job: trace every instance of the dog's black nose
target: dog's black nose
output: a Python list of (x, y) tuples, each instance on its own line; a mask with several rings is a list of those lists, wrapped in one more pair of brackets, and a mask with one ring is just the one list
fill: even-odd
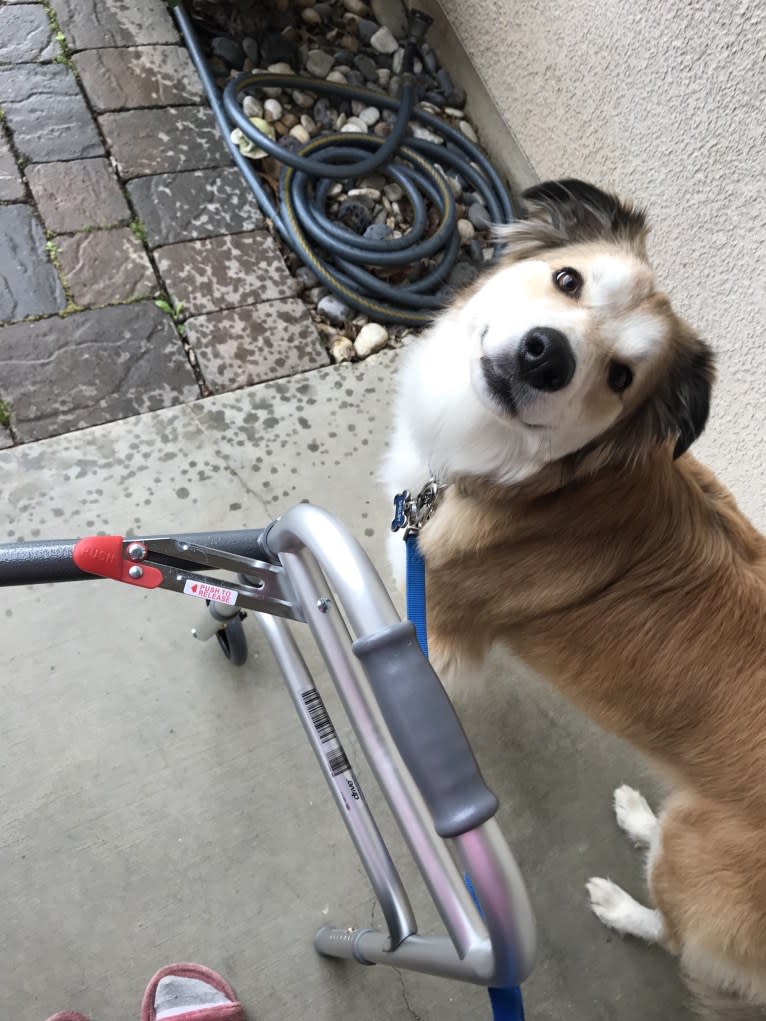
[(518, 357), (520, 379), (537, 390), (552, 392), (562, 389), (573, 379), (576, 366), (575, 358), (567, 338), (558, 330), (547, 327), (537, 327), (529, 331), (522, 340)]

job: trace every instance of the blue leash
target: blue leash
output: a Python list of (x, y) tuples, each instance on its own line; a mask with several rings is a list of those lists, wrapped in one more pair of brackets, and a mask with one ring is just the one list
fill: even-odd
[(405, 537), (406, 551), (406, 612), (408, 620), (414, 625), (419, 646), (425, 657), (429, 656), (427, 636), (426, 608), (425, 565), (424, 559), (419, 549), (417, 533), (413, 532)]
[[(521, 991), (517, 985), (512, 987), (505, 987), (489, 988), (488, 992), (493, 1012), (493, 1021), (525, 1021), (525, 1016)], [(469, 876), (465, 874), (464, 879), (477, 907), (481, 912), (481, 907)]]
[[(418, 531), (412, 528), (405, 536), (406, 552), (406, 610), (408, 619), (414, 625), (419, 646), (424, 655), (428, 658), (427, 626), (426, 619), (426, 593), (425, 562), (418, 545)], [(525, 1017), (521, 992), (518, 986), (502, 988), (489, 988), (488, 992), (493, 1013), (493, 1021), (524, 1021)], [(392, 524), (393, 531), (405, 526), (404, 513), (405, 504), (409, 499), (408, 493), (398, 495), (395, 500), (396, 515)], [(465, 882), (480, 911), (481, 909), (469, 877), (465, 875)]]

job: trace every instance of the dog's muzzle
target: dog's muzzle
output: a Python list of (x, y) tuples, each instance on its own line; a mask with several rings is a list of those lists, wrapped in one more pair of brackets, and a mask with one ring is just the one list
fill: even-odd
[(566, 387), (572, 380), (576, 367), (576, 360), (569, 341), (560, 331), (550, 327), (535, 327), (524, 335), (517, 350), (493, 356), (485, 355), (481, 358), (481, 367), (487, 387), (495, 398), (512, 414), (516, 414), (520, 405), (530, 402), (534, 398), (530, 391), (553, 393)]
[(574, 375), (576, 366), (574, 354), (567, 338), (558, 330), (548, 327), (535, 327), (522, 338), (518, 354), (518, 379), (534, 389), (545, 392), (554, 392), (562, 389), (570, 383)]

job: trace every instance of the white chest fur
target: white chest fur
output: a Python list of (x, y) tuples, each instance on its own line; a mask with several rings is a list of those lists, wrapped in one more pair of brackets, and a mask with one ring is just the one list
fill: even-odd
[[(524, 429), (503, 415), (493, 413), (479, 397), (471, 379), (482, 351), (470, 304), (447, 312), (405, 355), (399, 373), (391, 442), (381, 470), (381, 478), (390, 501), (405, 488), (416, 494), (432, 477), (445, 484), (458, 475), (479, 475), (503, 483), (517, 482), (537, 471), (546, 459), (540, 436)], [(389, 542), (389, 557), (398, 583), (403, 579), (404, 544), (398, 534)]]

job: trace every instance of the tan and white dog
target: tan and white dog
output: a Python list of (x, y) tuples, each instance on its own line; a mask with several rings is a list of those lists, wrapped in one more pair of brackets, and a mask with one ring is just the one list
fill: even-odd
[[(766, 541), (739, 512), (729, 492), (686, 451), (706, 424), (713, 370), (712, 352), (673, 311), (646, 259), (644, 214), (583, 181), (567, 180), (539, 185), (526, 193), (527, 218), (502, 229), (506, 258), (457, 299), (408, 353), (401, 371), (393, 442), (383, 473), (391, 493), (435, 479), (447, 489), (419, 540), (426, 560), (430, 643), (436, 667), (479, 660), (494, 643), (504, 643), (600, 724), (635, 744), (669, 776), (675, 788), (658, 818), (638, 792), (622, 786), (615, 793), (616, 820), (634, 841), (647, 847), (651, 907), (641, 905), (609, 880), (593, 879), (587, 885), (594, 913), (613, 929), (663, 944), (679, 955), (689, 977), (726, 994), (704, 994), (712, 1016), (762, 1017), (766, 998)], [(394, 536), (397, 560), (403, 544)]]

